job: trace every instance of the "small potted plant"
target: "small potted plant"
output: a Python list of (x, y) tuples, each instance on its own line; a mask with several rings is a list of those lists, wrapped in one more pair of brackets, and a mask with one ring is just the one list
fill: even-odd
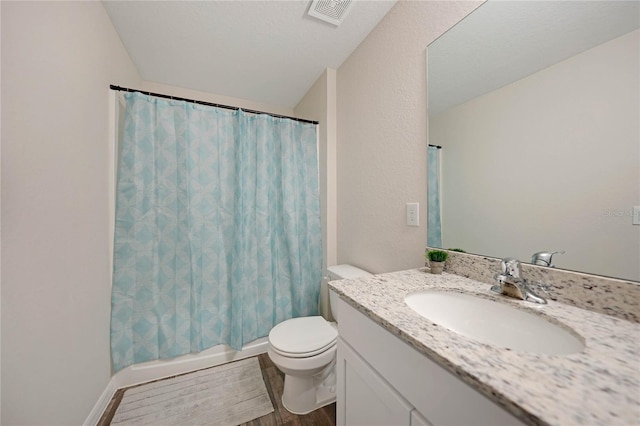
[(448, 256), (447, 252), (439, 250), (431, 250), (426, 253), (425, 257), (429, 260), (429, 266), (431, 273), (436, 274), (441, 274), (443, 270), (445, 262)]

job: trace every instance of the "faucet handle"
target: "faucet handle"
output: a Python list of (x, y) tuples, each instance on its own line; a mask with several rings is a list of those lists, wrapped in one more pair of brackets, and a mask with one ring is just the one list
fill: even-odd
[(520, 261), (514, 258), (508, 257), (503, 259), (502, 260), (501, 265), (502, 273), (507, 276), (510, 276), (514, 278), (521, 278), (521, 272)]
[(560, 251), (550, 252), (539, 252), (535, 253), (532, 257), (531, 263), (537, 265), (545, 266), (550, 267), (555, 267), (552, 263), (552, 259), (553, 255), (558, 254), (564, 254), (566, 253), (565, 249)]

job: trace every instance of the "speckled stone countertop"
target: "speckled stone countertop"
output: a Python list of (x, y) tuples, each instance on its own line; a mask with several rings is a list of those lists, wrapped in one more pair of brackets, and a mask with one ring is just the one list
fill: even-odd
[[(441, 275), (429, 274), (425, 268), (377, 275), (368, 278), (334, 281), (329, 284), (345, 301), (398, 337), (528, 424), (569, 425), (640, 425), (640, 325), (626, 320), (552, 301), (545, 305), (538, 305), (490, 293), (489, 285), (463, 277), (445, 273)], [(546, 317), (552, 321), (570, 328), (584, 338), (585, 348), (582, 352), (568, 355), (546, 355), (525, 353), (483, 344), (432, 323), (415, 312), (405, 304), (404, 297), (408, 294), (429, 288), (473, 294), (483, 298), (496, 300)]]

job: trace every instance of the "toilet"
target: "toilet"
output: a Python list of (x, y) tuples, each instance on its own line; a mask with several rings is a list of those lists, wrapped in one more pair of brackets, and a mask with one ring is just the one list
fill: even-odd
[[(327, 321), (322, 315), (289, 319), (273, 327), (268, 336), (268, 355), (277, 368), (285, 374), (282, 404), (291, 413), (300, 415), (305, 414), (336, 401), (336, 379), (335, 375), (336, 353), (338, 332), (336, 323)], [(364, 277), (372, 274), (353, 266), (344, 264), (328, 267), (322, 284), (321, 292), (325, 290), (328, 281)], [(336, 309), (337, 295), (330, 291), (329, 305), (333, 317), (338, 320)]]

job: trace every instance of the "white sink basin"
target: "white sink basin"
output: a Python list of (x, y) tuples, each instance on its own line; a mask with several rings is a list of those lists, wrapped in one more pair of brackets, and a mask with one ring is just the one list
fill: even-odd
[(429, 290), (419, 293), (411, 294), (405, 297), (406, 304), (419, 314), (434, 323), (470, 338), (487, 344), (523, 352), (554, 355), (565, 355), (582, 351), (584, 347), (583, 341), (568, 330), (550, 322), (542, 317), (502, 303), (466, 294), (433, 290)]

